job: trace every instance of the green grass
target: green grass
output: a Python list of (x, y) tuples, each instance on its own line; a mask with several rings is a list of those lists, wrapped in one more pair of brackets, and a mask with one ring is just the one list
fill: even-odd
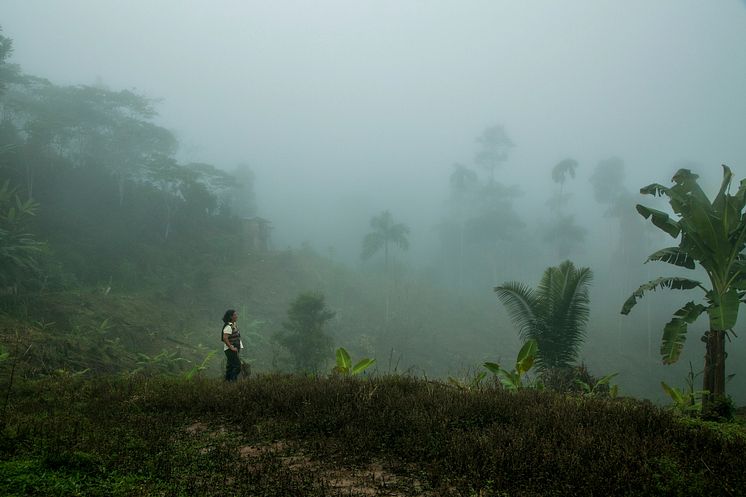
[(528, 390), (511, 393), (492, 386), (475, 391), (461, 391), (438, 382), (398, 376), (367, 379), (315, 378), (287, 375), (266, 375), (230, 384), (211, 379), (183, 380), (158, 377), (51, 378), (17, 384), (6, 417), (0, 449), (0, 495), (174, 495), (261, 495), (265, 496), (380, 495), (526, 496), (657, 495), (687, 496), (746, 495), (745, 459), (746, 439), (743, 426), (685, 421), (646, 402), (591, 399)]

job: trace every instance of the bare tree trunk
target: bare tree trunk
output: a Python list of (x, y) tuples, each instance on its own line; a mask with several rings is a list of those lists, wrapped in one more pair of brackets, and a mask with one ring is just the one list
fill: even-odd
[(460, 220), (459, 227), (459, 249), (457, 271), (458, 271), (457, 280), (457, 284), (458, 294), (460, 297), (462, 293), (463, 283), (463, 273), (464, 239), (464, 222)]
[(388, 241), (385, 241), (384, 244), (385, 266), (386, 279), (385, 312), (385, 323), (389, 323), (390, 313), (390, 303), (391, 281), (391, 276), (389, 268), (389, 256)]
[(703, 389), (709, 392), (704, 401), (708, 403), (724, 396), (725, 392), (725, 332), (720, 330), (710, 330), (704, 334), (703, 340), (706, 344), (705, 363), (703, 377)]

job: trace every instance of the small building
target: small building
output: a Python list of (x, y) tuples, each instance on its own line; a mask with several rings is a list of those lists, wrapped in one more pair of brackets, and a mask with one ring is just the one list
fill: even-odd
[(244, 218), (242, 221), (242, 231), (244, 242), (244, 247), (246, 251), (250, 253), (265, 252), (269, 250), (270, 242), (270, 234), (272, 229), (271, 222), (261, 217), (254, 217), (252, 218)]

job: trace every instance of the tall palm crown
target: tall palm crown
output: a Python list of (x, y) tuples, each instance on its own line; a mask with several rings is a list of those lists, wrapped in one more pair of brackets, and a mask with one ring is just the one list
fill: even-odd
[(555, 267), (550, 267), (546, 269), (538, 286), (535, 290), (519, 282), (509, 282), (493, 288), (498, 297), (507, 309), (511, 319), (518, 328), (521, 338), (525, 341), (533, 338), (538, 343), (537, 366), (542, 370), (560, 367), (569, 367), (574, 363), (579, 348), (585, 336), (585, 330), (589, 316), (589, 297), (588, 288), (592, 278), (592, 271), (588, 268), (577, 268), (568, 260)]
[(399, 223), (395, 223), (393, 217), (389, 211), (384, 211), (378, 216), (373, 217), (370, 222), (373, 231), (365, 236), (363, 240), (362, 258), (366, 260), (382, 249), (384, 250), (385, 264), (388, 268), (389, 248), (392, 244), (396, 245), (403, 250), (407, 250), (409, 247), (408, 237), (409, 229), (406, 225)]

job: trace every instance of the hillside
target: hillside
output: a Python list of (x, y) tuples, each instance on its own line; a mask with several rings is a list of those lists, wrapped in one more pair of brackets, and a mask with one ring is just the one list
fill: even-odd
[[(222, 349), (219, 340), (220, 319), (226, 308), (237, 308), (246, 344), (244, 360), (252, 362), (256, 371), (289, 370), (291, 365), (283, 361), (283, 353), (272, 340), (272, 334), (280, 329), (290, 302), (301, 292), (315, 291), (324, 293), (328, 306), (337, 313), (327, 328), (336, 346), (345, 346), (354, 357), (375, 357), (380, 372), (409, 371), (430, 376), (458, 374), (486, 359), (496, 359), (503, 346), (505, 357), (515, 356), (517, 340), (511, 328), (502, 328), (497, 320), (498, 313), (485, 312), (481, 304), (458, 299), (425, 283), (409, 281), (390, 281), (371, 273), (365, 274), (345, 268), (306, 250), (277, 252), (239, 257), (230, 263), (213, 265), (214, 272), (199, 286), (155, 287), (134, 292), (125, 289), (96, 287), (69, 291), (41, 292), (8, 306), (12, 312), (0, 314), (0, 330), (5, 348), (13, 350), (16, 331), (25, 337), (20, 348), (31, 346), (23, 358), (28, 374), (44, 374), (61, 368), (68, 371), (115, 372), (132, 370), (144, 359), (137, 354), (145, 354), (151, 359), (164, 352), (163, 363), (150, 365), (166, 372), (185, 371), (204, 358), (209, 351)], [(218, 374), (221, 354), (210, 360), (212, 374)], [(390, 291), (389, 316), (386, 320), (385, 289)], [(177, 357), (192, 361), (178, 364)], [(330, 366), (334, 354), (329, 350)]]

